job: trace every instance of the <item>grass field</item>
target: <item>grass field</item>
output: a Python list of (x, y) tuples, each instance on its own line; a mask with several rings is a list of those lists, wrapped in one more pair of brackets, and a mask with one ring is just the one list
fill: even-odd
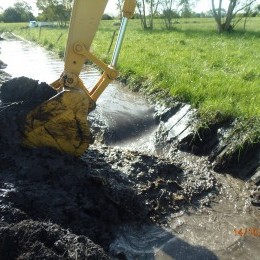
[[(255, 136), (259, 141), (260, 116), (260, 17), (249, 19), (245, 32), (242, 23), (235, 32), (228, 34), (218, 34), (215, 29), (214, 19), (203, 18), (180, 20), (173, 30), (165, 31), (162, 20), (156, 20), (154, 31), (142, 31), (139, 20), (131, 20), (129, 24), (119, 61), (119, 70), (122, 76), (128, 78), (128, 82), (134, 87), (138, 89), (142, 88), (149, 93), (160, 93), (160, 89), (168, 92), (178, 100), (189, 103), (199, 111), (201, 117), (208, 122), (214, 120), (224, 120), (232, 118), (238, 118), (243, 122), (253, 122)], [(67, 35), (67, 29), (51, 28), (42, 28), (20, 29), (22, 25), (6, 25), (0, 24), (0, 31), (9, 29), (27, 39), (38, 42), (48, 48), (54, 50), (62, 57)], [(115, 21), (102, 21), (92, 46), (92, 51), (99, 57), (109, 62), (112, 50), (107, 54), (113, 33), (118, 27), (114, 26)]]

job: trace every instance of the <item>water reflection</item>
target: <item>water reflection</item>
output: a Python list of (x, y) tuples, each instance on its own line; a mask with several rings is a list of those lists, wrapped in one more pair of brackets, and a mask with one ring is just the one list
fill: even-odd
[(216, 255), (212, 252), (206, 248), (201, 246), (195, 246), (186, 242), (170, 232), (158, 226), (143, 226), (138, 228), (134, 227), (124, 226), (121, 230), (118, 235), (118, 237), (110, 247), (110, 254), (117, 256), (124, 255), (125, 258), (131, 260), (137, 259), (140, 260), (168, 260), (172, 259), (181, 260), (185, 259), (189, 260), (199, 260), (204, 259), (213, 260), (218, 259)]
[[(154, 131), (156, 127), (154, 117), (153, 119), (154, 110), (146, 101), (143, 97), (130, 91), (115, 80), (108, 87), (100, 97), (97, 103), (97, 108), (90, 115), (90, 121), (98, 122), (99, 125), (103, 125), (106, 129), (106, 143), (115, 145), (128, 146), (129, 143), (136, 143), (141, 140), (143, 144), (149, 143), (150, 133)], [(15, 39), (10, 39), (0, 42), (1, 52), (0, 60), (9, 65), (4, 70), (13, 77), (25, 76), (40, 81), (50, 83), (58, 79), (63, 70), (64, 65), (63, 61), (47, 50), (33, 43)], [(85, 66), (79, 76), (90, 91), (100, 77), (100, 73), (91, 66)], [(124, 145), (125, 141), (128, 144)]]
[(217, 175), (218, 180), (222, 185), (219, 196), (214, 199), (209, 207), (191, 209), (172, 214), (168, 218), (169, 225), (164, 228), (153, 226), (146, 226), (137, 228), (127, 226), (122, 229), (117, 238), (111, 246), (111, 251), (114, 255), (123, 252), (127, 259), (154, 259), (158, 260), (179, 259), (222, 259), (226, 260), (247, 259), (259, 259), (259, 241), (260, 237), (249, 234), (242, 236), (235, 234), (234, 229), (249, 228), (260, 228), (260, 212), (249, 203), (249, 195), (245, 182), (240, 180), (236, 180), (230, 176)]

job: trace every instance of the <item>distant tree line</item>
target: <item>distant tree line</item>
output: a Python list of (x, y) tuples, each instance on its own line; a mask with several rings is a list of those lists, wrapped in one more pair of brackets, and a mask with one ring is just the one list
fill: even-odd
[[(228, 6), (226, 11), (223, 7), (225, 1), (221, 0), (210, 0), (211, 4), (211, 9), (206, 13), (202, 13), (198, 14), (193, 11), (194, 8), (199, 1), (193, 0), (137, 0), (137, 13), (135, 17), (141, 19), (141, 25), (144, 30), (152, 30), (154, 23), (154, 19), (158, 18), (162, 18), (164, 21), (166, 29), (173, 29), (174, 25), (179, 18), (204, 17), (214, 17), (217, 25), (217, 29), (219, 32), (228, 31), (232, 31), (235, 27), (238, 22), (244, 19), (244, 26), (246, 22), (248, 17), (253, 17), (259, 15), (260, 11), (260, 7), (259, 0), (228, 0)], [(124, 0), (118, 0), (117, 4), (120, 10)]]
[(30, 20), (34, 20), (35, 18), (32, 12), (32, 7), (27, 3), (23, 1), (15, 3), (13, 7), (10, 7), (4, 10), (2, 14), (0, 14), (0, 21), (7, 23), (18, 22), (26, 22)]
[(36, 5), (40, 12), (41, 12), (37, 19), (40, 21), (54, 21), (58, 22), (61, 26), (66, 26), (68, 21), (69, 21), (70, 15), (72, 8), (72, 4), (73, 0), (37, 0)]
[[(211, 0), (211, 10), (205, 13), (194, 13), (194, 8), (199, 1), (193, 0), (137, 0), (137, 6), (134, 18), (140, 20), (141, 25), (144, 30), (153, 30), (154, 26), (154, 20), (159, 18), (163, 20), (166, 29), (170, 30), (174, 29), (174, 24), (177, 23), (179, 18), (202, 17), (214, 17), (217, 27), (218, 32), (228, 31), (232, 31), (235, 27), (237, 23), (244, 19), (244, 25), (246, 22), (248, 17), (257, 16), (260, 12), (260, 7), (259, 0), (228, 0), (228, 6), (225, 10), (223, 7), (223, 0)], [(0, 21), (9, 23), (12, 22), (24, 22), (37, 19), (39, 21), (53, 21), (58, 22), (60, 26), (66, 26), (69, 20), (70, 14), (71, 13), (73, 0), (38, 0), (35, 2), (40, 13), (37, 18), (33, 15), (31, 6), (26, 2), (22, 1), (15, 3), (13, 7), (9, 7), (0, 14)], [(116, 5), (117, 3), (118, 14), (117, 18), (121, 19), (121, 12), (124, 0), (117, 0)], [(105, 20), (110, 20), (116, 18), (104, 13), (103, 18)]]

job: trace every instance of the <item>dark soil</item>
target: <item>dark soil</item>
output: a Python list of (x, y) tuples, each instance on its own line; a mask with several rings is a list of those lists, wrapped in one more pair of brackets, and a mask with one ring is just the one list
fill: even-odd
[[(16, 256), (23, 255), (35, 250), (35, 242), (43, 243), (50, 255), (50, 259), (59, 259), (66, 251), (70, 251), (75, 245), (76, 234), (86, 236), (81, 239), (78, 244), (82, 256), (86, 256), (90, 253), (98, 259), (106, 255), (98, 245), (102, 245), (107, 251), (112, 234), (120, 223), (140, 218), (143, 213), (133, 194), (131, 188), (112, 179), (102, 177), (102, 171), (111, 171), (109, 166), (101, 162), (98, 170), (91, 167), (82, 160), (59, 154), (53, 151), (45, 150), (29, 150), (17, 147), (15, 153), (9, 150), (1, 154), (1, 216), (2, 224), (5, 228), (1, 237), (7, 236), (17, 242), (17, 249)], [(54, 244), (61, 239), (59, 246), (63, 246), (65, 250), (58, 250)], [(47, 234), (50, 230), (50, 237), (43, 236), (42, 232)], [(35, 232), (33, 238), (26, 232)], [(67, 254), (66, 259), (76, 259)], [(26, 235), (21, 235), (22, 242), (19, 235), (20, 231)], [(3, 239), (4, 246), (0, 247), (8, 249)], [(71, 230), (72, 234), (61, 229)], [(72, 243), (67, 245), (65, 241)], [(88, 248), (93, 248), (89, 252)]]
[(177, 212), (188, 207), (208, 206), (212, 197), (216, 196), (219, 187), (214, 176), (207, 163), (202, 167), (195, 167), (197, 161), (187, 163), (174, 160), (168, 160), (135, 152), (123, 151), (119, 149), (102, 146), (92, 146), (81, 158), (77, 158), (57, 152), (48, 148), (30, 149), (21, 145), (24, 118), (27, 112), (44, 99), (48, 99), (53, 93), (46, 84), (39, 84), (35, 81), (23, 77), (12, 80), (2, 85), (0, 98), (3, 102), (0, 117), (0, 203), (0, 259), (109, 259), (109, 247), (121, 225), (132, 223), (139, 225), (146, 223), (167, 224), (167, 217), (172, 213)]
[(3, 70), (7, 65), (0, 60), (0, 83), (1, 85), (4, 81), (5, 82), (11, 78), (11, 76), (3, 71)]
[(247, 133), (236, 132), (230, 133), (235, 127), (236, 122), (226, 122), (221, 124), (217, 124), (203, 128), (198, 129), (195, 134), (190, 134), (179, 143), (179, 148), (198, 155), (208, 155), (210, 160), (214, 165), (214, 170), (220, 172), (228, 172), (241, 179), (247, 180), (257, 173), (258, 168), (260, 165), (260, 142), (253, 142), (245, 141), (242, 146), (241, 143)]
[(198, 129), (195, 134), (191, 134), (184, 138), (178, 145), (179, 148), (197, 155), (204, 155), (208, 156), (209, 161), (212, 162), (213, 170), (220, 173), (227, 173), (232, 175), (235, 177), (246, 181), (251, 182), (251, 201), (253, 205), (260, 206), (260, 142), (253, 142), (245, 141), (241, 146), (241, 140), (243, 140), (247, 134), (240, 131), (234, 131), (236, 128), (237, 121), (225, 122), (221, 124), (214, 124), (205, 128)]

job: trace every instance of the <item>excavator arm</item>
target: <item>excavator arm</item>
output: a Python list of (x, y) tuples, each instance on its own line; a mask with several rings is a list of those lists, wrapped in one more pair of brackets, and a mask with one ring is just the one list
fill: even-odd
[[(116, 65), (124, 36), (127, 22), (134, 12), (136, 0), (125, 0), (123, 8), (123, 17), (111, 63), (107, 65), (90, 52), (90, 48), (108, 0), (74, 0), (69, 29), (64, 61), (64, 70), (58, 80), (50, 84), (53, 88), (57, 90), (57, 95), (42, 104), (27, 115), (25, 128), (24, 141), (24, 145), (32, 147), (52, 147), (62, 152), (77, 156), (83, 154), (87, 149), (92, 140), (87, 120), (87, 116), (95, 107), (96, 102), (98, 98), (109, 84), (113, 80), (118, 76)], [(103, 72), (100, 78), (90, 92), (82, 81), (79, 76), (84, 64), (88, 59), (100, 68)]]

